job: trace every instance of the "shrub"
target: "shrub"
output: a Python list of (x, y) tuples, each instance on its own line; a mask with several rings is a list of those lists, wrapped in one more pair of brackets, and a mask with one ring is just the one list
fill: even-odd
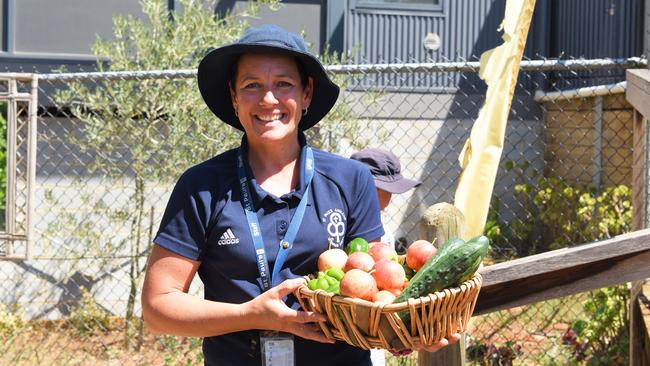
[(6, 305), (0, 303), (0, 335), (6, 335), (10, 336), (15, 334), (26, 326), (26, 322), (21, 314), (15, 311), (8, 309)]
[(109, 313), (98, 305), (91, 294), (85, 288), (81, 288), (82, 298), (77, 307), (70, 313), (69, 321), (73, 328), (79, 336), (86, 337), (93, 334), (97, 331), (104, 331), (108, 330), (110, 323)]

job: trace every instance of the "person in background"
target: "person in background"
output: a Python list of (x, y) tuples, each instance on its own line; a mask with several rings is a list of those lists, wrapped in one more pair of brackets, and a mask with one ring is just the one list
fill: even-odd
[[(401, 173), (401, 165), (398, 157), (390, 151), (378, 148), (367, 148), (351, 155), (351, 159), (359, 161), (365, 164), (369, 169), (376, 187), (380, 209), (383, 213), (389, 204), (393, 194), (400, 194), (417, 187), (421, 185), (421, 181), (405, 178)], [(385, 234), (382, 236), (381, 241), (389, 244), (395, 248), (395, 236), (384, 226)]]
[[(366, 165), (369, 169), (375, 183), (380, 209), (383, 213), (389, 204), (393, 194), (400, 194), (419, 186), (421, 182), (401, 176), (401, 165), (397, 156), (390, 151), (378, 148), (367, 148), (351, 155), (351, 159), (359, 161)], [(373, 366), (381, 366), (385, 365), (385, 355), (383, 350), (377, 349), (371, 349), (371, 359)], [(381, 241), (391, 245), (395, 250), (395, 238), (392, 232), (387, 229), (384, 224), (385, 234), (381, 237)]]
[[(147, 327), (153, 333), (203, 337), (204, 365), (371, 365), (370, 352), (326, 338), (316, 322), (327, 319), (321, 313), (302, 311), (292, 292), (306, 283), (302, 276), (316, 272), (318, 256), (331, 246), (343, 249), (352, 238), (362, 237), (371, 243), (383, 235), (379, 206), (372, 177), (361, 164), (309, 146), (304, 131), (318, 123), (336, 103), (340, 88), (331, 81), (319, 60), (309, 52), (302, 38), (277, 26), (265, 25), (249, 29), (238, 42), (211, 50), (200, 62), (197, 75), (199, 89), (206, 104), (221, 121), (243, 132), (241, 145), (190, 168), (179, 178), (170, 197), (148, 260), (142, 293), (143, 318)], [(204, 284), (204, 298), (188, 294), (189, 286), (197, 273)], [(432, 352), (458, 340), (460, 335), (422, 349)]]

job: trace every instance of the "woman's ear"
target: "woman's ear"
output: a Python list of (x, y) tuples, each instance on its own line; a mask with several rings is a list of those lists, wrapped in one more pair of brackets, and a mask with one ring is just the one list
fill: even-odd
[(235, 90), (233, 88), (231, 83), (229, 81), (228, 85), (229, 93), (230, 91), (231, 101), (232, 105), (236, 113), (237, 108), (236, 95), (236, 94)]
[(304, 89), (303, 98), (303, 109), (309, 107), (312, 99), (314, 86), (313, 78), (308, 76), (308, 80), (306, 85)]

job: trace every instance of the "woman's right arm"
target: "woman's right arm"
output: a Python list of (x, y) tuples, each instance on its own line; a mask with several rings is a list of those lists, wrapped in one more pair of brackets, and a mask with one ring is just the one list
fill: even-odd
[(286, 306), (283, 299), (304, 282), (302, 279), (288, 280), (243, 304), (234, 304), (211, 301), (186, 293), (201, 263), (181, 256), (154, 244), (148, 262), (142, 294), (142, 305), (144, 320), (150, 331), (158, 333), (203, 337), (220, 335), (250, 329), (275, 330), (287, 332), (306, 338), (322, 342), (329, 342), (314, 323), (325, 318), (321, 315), (311, 312), (296, 311)]

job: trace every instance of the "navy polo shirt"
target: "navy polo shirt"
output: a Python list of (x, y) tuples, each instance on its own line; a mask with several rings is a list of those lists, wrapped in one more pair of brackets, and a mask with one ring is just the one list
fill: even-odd
[[(242, 203), (237, 171), (237, 149), (233, 149), (189, 169), (180, 178), (173, 190), (154, 243), (189, 259), (201, 261), (198, 273), (204, 285), (205, 299), (229, 303), (243, 303), (261, 294), (262, 288), (252, 239)], [(368, 169), (361, 163), (313, 148), (315, 169), (305, 214), (293, 245), (275, 283), (317, 272), (317, 257), (330, 247), (343, 248), (352, 238), (361, 237), (370, 240), (379, 238), (384, 234), (375, 186)], [(270, 268), (273, 269), (281, 240), (306, 189), (305, 181), (300, 180), (299, 189), (279, 197), (264, 191), (253, 177), (246, 157), (247, 145), (244, 137), (242, 147), (252, 199), (260, 224)], [(260, 365), (259, 331), (252, 330), (205, 338), (203, 344), (206, 365)], [(327, 344), (306, 340), (295, 336), (296, 365), (370, 365), (369, 352), (348, 345), (344, 342)], [(300, 161), (301, 171), (300, 178), (304, 177), (305, 139), (301, 132), (299, 139), (302, 146)], [(287, 299), (287, 306), (299, 308), (297, 300), (291, 294)]]

